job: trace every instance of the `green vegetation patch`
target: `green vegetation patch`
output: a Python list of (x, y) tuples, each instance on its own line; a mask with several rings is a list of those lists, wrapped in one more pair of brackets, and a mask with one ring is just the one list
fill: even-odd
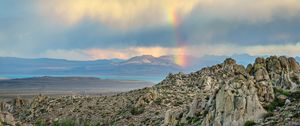
[(51, 124), (50, 125), (43, 121), (39, 121), (34, 124), (34, 126), (101, 126), (100, 123), (94, 124), (87, 122), (81, 123), (83, 124), (78, 124), (73, 121), (69, 120), (64, 120), (62, 121), (57, 121)]
[(142, 107), (133, 107), (130, 111), (131, 114), (134, 115), (139, 115), (145, 112), (143, 111), (146, 110)]
[(244, 126), (254, 126), (256, 123), (252, 120), (248, 120), (250, 121), (246, 121), (244, 124)]
[(274, 88), (275, 95), (276, 94), (281, 94), (289, 97), (289, 95), (290, 97), (292, 93), (290, 91), (279, 88)]
[(276, 108), (277, 107), (281, 107), (285, 105), (285, 102), (283, 101), (281, 101), (277, 98), (275, 98), (272, 102), (265, 107), (265, 109), (269, 112), (273, 112)]

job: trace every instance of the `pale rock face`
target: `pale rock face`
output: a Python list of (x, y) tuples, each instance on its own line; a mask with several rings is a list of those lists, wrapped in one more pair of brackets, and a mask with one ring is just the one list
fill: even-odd
[(297, 61), (293, 58), (288, 58), (289, 65), (291, 70), (295, 72), (300, 72), (300, 67)]
[(183, 111), (183, 109), (179, 108), (176, 109), (175, 107), (174, 109), (170, 109), (166, 111), (165, 117), (164, 120), (164, 124), (161, 126), (175, 126), (180, 120), (180, 115)]
[[(212, 124), (212, 126), (239, 126), (244, 124), (244, 122), (250, 119), (257, 119), (261, 117), (266, 112), (261, 105), (256, 92), (253, 82), (249, 82), (243, 83), (244, 87), (235, 87), (234, 88), (233, 83), (230, 82), (224, 85), (223, 85), (216, 95), (215, 104), (214, 106), (209, 109), (208, 117), (207, 115), (202, 124), (203, 125), (208, 125)], [(214, 119), (209, 117), (214, 117)]]
[(267, 70), (270, 72), (268, 73), (280, 74), (282, 70), (280, 61), (279, 60), (276, 56), (272, 56), (268, 58), (267, 59), (267, 63), (266, 61)]
[(292, 90), (298, 87), (297, 84), (296, 84), (292, 81), (291, 80), (289, 73), (286, 73), (283, 71), (279, 80), (277, 84), (278, 87), (286, 89), (291, 89)]
[(2, 122), (2, 124), (7, 125), (15, 126), (16, 124), (15, 120), (12, 114), (7, 112), (0, 112), (0, 123), (1, 121), (0, 125)]
[(1, 102), (0, 100), (0, 112), (11, 112), (13, 108), (13, 106), (4, 102)]
[(255, 77), (255, 80), (260, 81), (266, 80), (270, 80), (267, 70), (265, 68), (261, 68), (259, 69), (254, 73)]
[(257, 58), (252, 68), (249, 66), (247, 71), (249, 74), (254, 76), (256, 81), (266, 81), (270, 80), (273, 82), (275, 82), (274, 85), (275, 86), (286, 89), (293, 89), (297, 88), (300, 82), (299, 76), (300, 75), (295, 73), (299, 73), (300, 69), (299, 65), (295, 59), (291, 57), (289, 58), (282, 56), (278, 57), (276, 56), (272, 56), (266, 59), (262, 58)]
[(282, 69), (288, 71), (289, 69), (289, 63), (287, 58), (283, 56), (281, 56), (278, 58), (281, 64)]
[(19, 107), (20, 107), (26, 104), (27, 102), (27, 101), (18, 97), (15, 99), (14, 100), (14, 106)]
[(272, 83), (271, 83), (268, 81), (260, 81), (262, 82), (257, 82), (255, 86), (257, 90), (257, 94), (260, 102), (262, 102), (262, 105), (266, 105), (268, 103), (273, 101), (275, 97), (274, 94)]

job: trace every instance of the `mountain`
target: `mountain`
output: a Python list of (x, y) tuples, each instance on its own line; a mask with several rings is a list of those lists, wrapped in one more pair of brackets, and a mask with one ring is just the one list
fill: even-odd
[(109, 60), (82, 61), (72, 61), (60, 59), (50, 59), (46, 58), (34, 59), (14, 58), (10, 57), (0, 57), (0, 75), (154, 75), (159, 76), (164, 75), (170, 72), (175, 72), (181, 70), (178, 66), (172, 63), (164, 57), (160, 58), (156, 58), (151, 56), (138, 56), (140, 57), (135, 57), (128, 60), (115, 59)]
[(148, 64), (155, 65), (166, 66), (181, 67), (176, 64), (175, 64), (173, 59), (175, 59), (171, 56), (166, 56), (156, 57), (149, 55), (141, 55), (143, 56), (139, 56), (133, 57), (125, 61), (120, 63), (120, 65), (135, 64)]
[[(154, 86), (123, 93), (111, 96), (99, 97), (77, 96), (66, 96), (57, 98), (44, 96), (38, 96), (31, 101), (26, 101), (19, 98), (7, 103), (1, 102), (1, 111), (5, 112), (6, 117), (11, 119), (0, 120), (6, 124), (18, 122), (20, 124), (37, 123), (46, 125), (71, 123), (75, 125), (91, 124), (124, 126), (122, 125), (151, 125), (174, 126), (180, 125), (199, 126), (232, 126), (251, 125), (266, 126), (300, 125), (300, 92), (299, 88), (300, 84), (300, 68), (299, 64), (294, 58), (282, 56), (272, 56), (267, 58), (260, 57), (256, 58), (254, 63), (250, 64), (245, 67), (237, 63), (234, 59), (230, 58), (225, 59), (224, 62), (208, 67), (202, 68), (201, 70), (187, 74), (181, 72), (176, 74), (170, 74), (162, 81)], [(10, 121), (15, 119), (17, 121)]]
[[(51, 59), (47, 58), (33, 59), (16, 58), (8, 57), (0, 57), (0, 75), (65, 75), (76, 75), (80, 76), (83, 75), (88, 76), (111, 75), (134, 76), (157, 76), (161, 77), (165, 76), (169, 73), (174, 73), (182, 71), (182, 72), (186, 73), (198, 70), (198, 69), (220, 63), (225, 59), (230, 57), (236, 59), (237, 63), (241, 64), (245, 66), (250, 63), (255, 59), (255, 56), (251, 56), (247, 54), (239, 54), (241, 55), (224, 56), (206, 55), (201, 57), (185, 56), (187, 61), (188, 65), (184, 67), (180, 66), (175, 63), (175, 56), (169, 55), (168, 56), (154, 57), (150, 55), (146, 55), (133, 57), (127, 60), (116, 59), (106, 60), (84, 61), (73, 61), (61, 59)], [(300, 59), (299, 57), (295, 58), (299, 61)]]

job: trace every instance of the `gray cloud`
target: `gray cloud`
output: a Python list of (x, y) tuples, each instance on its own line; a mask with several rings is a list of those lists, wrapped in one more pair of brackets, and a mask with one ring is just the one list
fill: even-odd
[[(0, 56), (25, 56), (29, 57), (38, 54), (43, 54), (52, 50), (74, 50), (78, 49), (83, 50), (94, 48), (105, 49), (114, 49), (137, 47), (156, 47), (171, 48), (176, 47), (176, 35), (179, 35), (182, 41), (186, 42), (187, 46), (208, 45), (233, 45), (237, 47), (257, 47), (260, 45), (272, 46), (281, 45), (294, 45), (300, 41), (300, 1), (296, 0), (242, 0), (244, 1), (236, 0), (200, 0), (185, 12), (184, 16), (182, 16), (180, 25), (176, 28), (172, 24), (162, 23), (151, 23), (148, 25), (140, 21), (132, 21), (139, 22), (139, 27), (135, 27), (131, 22), (126, 29), (117, 25), (107, 25), (107, 22), (96, 20), (90, 17), (82, 16), (76, 20), (76, 24), (66, 26), (59, 18), (51, 20), (48, 18), (56, 18), (52, 15), (50, 16), (43, 12), (38, 12), (41, 6), (47, 6), (33, 0), (25, 1), (10, 0), (10, 1), (0, 1)], [(104, 15), (102, 11), (98, 16)], [(137, 16), (134, 20), (140, 20)], [(38, 10), (35, 6), (39, 6)], [(176, 7), (181, 7), (177, 4)], [(118, 21), (113, 22), (118, 24)], [(241, 50), (245, 52), (248, 50)], [(285, 46), (286, 48), (291, 46)]]

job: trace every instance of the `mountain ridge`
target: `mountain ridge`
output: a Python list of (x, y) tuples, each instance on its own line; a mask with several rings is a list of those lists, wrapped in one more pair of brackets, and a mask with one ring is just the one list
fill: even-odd
[[(184, 67), (180, 66), (175, 63), (175, 56), (169, 55), (158, 57), (149, 56), (139, 56), (133, 57), (127, 60), (116, 59), (106, 60), (84, 61), (77, 61), (61, 59), (41, 58), (36, 59), (32, 59), (9, 57), (0, 57), (0, 75), (39, 75), (37, 76), (44, 75), (95, 75), (93, 76), (100, 75), (143, 75), (160, 76), (164, 76), (171, 72), (172, 73), (183, 71), (184, 72), (191, 72), (207, 66), (222, 62), (222, 61), (229, 56), (207, 56), (199, 57), (185, 56), (188, 63), (188, 65)], [(242, 60), (236, 60), (244, 65), (252, 61), (248, 59), (255, 59), (251, 56), (246, 54), (242, 55), (234, 55), (232, 56)]]

